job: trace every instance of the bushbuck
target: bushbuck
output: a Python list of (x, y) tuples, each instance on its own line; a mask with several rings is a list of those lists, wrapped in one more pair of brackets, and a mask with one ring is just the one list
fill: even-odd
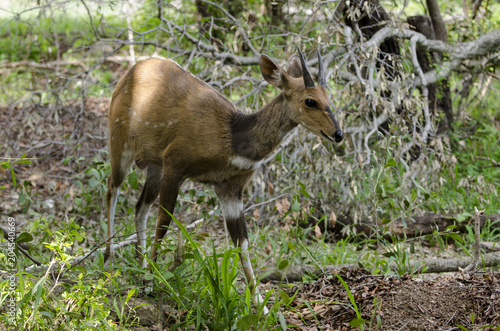
[[(270, 155), (288, 133), (300, 124), (313, 133), (321, 137), (339, 142), (343, 139), (343, 134), (331, 110), (328, 94), (325, 88), (325, 73), (322, 60), (318, 50), (318, 85), (314, 84), (302, 53), (298, 50), (298, 54), (290, 59), (287, 72), (266, 55), (260, 55), (260, 68), (263, 78), (270, 84), (283, 91), (257, 113), (245, 114), (213, 88), (185, 70), (172, 60), (161, 58), (152, 58), (136, 64), (120, 79), (113, 93), (109, 113), (109, 144), (111, 160), (111, 174), (109, 178), (106, 199), (108, 210), (108, 233), (105, 257), (110, 257), (115, 211), (120, 185), (133, 162), (141, 169), (147, 168), (146, 182), (136, 206), (135, 222), (138, 239), (138, 256), (143, 268), (148, 265), (143, 257), (146, 247), (146, 226), (149, 209), (159, 194), (159, 208), (154, 242), (152, 246), (151, 259), (156, 262), (158, 246), (167, 231), (181, 184), (188, 178), (195, 181), (212, 185), (220, 202), (223, 216), (234, 245), (241, 248), (240, 256), (244, 273), (252, 291), (256, 285), (248, 251), (248, 237), (242, 201), (244, 187), (264, 158)], [(261, 296), (255, 296), (253, 302), (262, 303)]]

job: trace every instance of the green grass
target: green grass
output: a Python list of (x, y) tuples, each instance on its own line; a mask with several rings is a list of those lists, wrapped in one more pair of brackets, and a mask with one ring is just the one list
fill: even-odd
[[(461, 256), (471, 255), (474, 239), (472, 226), (463, 234), (455, 234), (452, 228), (442, 229), (424, 239), (385, 239), (388, 224), (413, 215), (428, 212), (455, 214), (459, 222), (463, 222), (474, 213), (474, 207), (485, 210), (486, 214), (500, 213), (500, 169), (492, 161), (500, 162), (500, 132), (495, 125), (500, 119), (497, 96), (489, 95), (483, 99), (472, 102), (455, 124), (455, 131), (422, 151), (420, 160), (410, 165), (398, 162), (397, 147), (411, 140), (410, 134), (378, 136), (371, 143), (372, 161), (368, 167), (362, 168), (353, 155), (353, 147), (346, 144), (311, 149), (311, 160), (295, 163), (291, 155), (284, 152), (277, 155), (269, 171), (276, 192), (268, 197), (260, 196), (250, 203), (259, 203), (283, 193), (291, 205), (288, 210), (280, 211), (274, 202), (261, 209), (262, 216), (250, 228), (252, 266), (261, 275), (274, 268), (284, 270), (292, 265), (307, 264), (321, 269), (328, 265), (358, 263), (376, 274), (413, 274), (419, 271), (411, 264), (417, 244), (422, 241), (431, 243), (444, 252), (451, 243), (459, 247)], [(72, 268), (70, 261), (103, 243), (106, 231), (105, 208), (106, 181), (110, 173), (108, 160), (79, 158), (76, 152), (61, 161), (62, 166), (74, 169), (70, 179), (76, 191), (60, 199), (58, 210), (41, 213), (43, 201), (29, 181), (17, 182), (14, 166), (20, 163), (29, 164), (29, 159), (0, 160), (1, 176), (12, 173), (14, 191), (18, 196), (19, 212), (30, 220), (21, 241), (30, 241), (33, 256), (49, 267), (48, 271), (24, 270), (30, 261), (18, 254), (13, 269), (6, 249), (0, 250), (0, 269), (7, 271), (0, 280), (0, 308), (13, 299), (19, 312), (12, 325), (5, 310), (0, 310), (0, 320), (3, 325), (29, 330), (127, 330), (142, 325), (138, 313), (144, 304), (155, 306), (161, 301), (169, 310), (169, 328), (223, 330), (283, 330), (294, 328), (286, 322), (285, 315), (294, 299), (283, 290), (284, 284), (273, 285), (263, 295), (271, 314), (263, 316), (261, 307), (255, 307), (241, 271), (237, 250), (223, 238), (212, 238), (201, 230), (187, 231), (182, 226), (185, 262), (173, 272), (168, 271), (176, 249), (177, 235), (167, 236), (163, 242), (161, 257), (150, 271), (138, 267), (133, 246), (119, 251), (111, 267), (105, 265), (101, 255)], [(51, 107), (91, 97), (111, 96), (113, 83), (120, 77), (111, 67), (96, 64), (99, 59), (90, 50), (100, 38), (114, 37), (125, 41), (125, 34), (116, 35), (126, 24), (110, 4), (102, 17), (95, 15), (93, 23), (101, 29), (99, 38), (92, 31), (87, 17), (57, 14), (39, 17), (30, 12), (15, 19), (0, 18), (0, 61), (29, 61), (44, 63), (57, 59), (56, 39), (69, 45), (60, 55), (63, 60), (89, 59), (89, 71), (70, 65), (64, 67), (64, 77), (46, 70), (13, 70), (0, 76), (0, 105), (7, 107), (26, 103)], [(221, 217), (216, 198), (211, 188), (196, 186), (180, 193), (175, 215), (219, 221)], [(122, 185), (117, 211), (116, 230), (121, 237), (134, 232), (134, 211), (138, 193), (144, 182), (142, 173), (132, 170)], [(336, 242), (328, 242), (328, 230), (317, 235), (316, 226), (330, 220), (321, 207), (326, 204), (340, 216), (372, 221), (374, 232), (372, 236), (347, 234)], [(217, 73), (207, 72), (207, 60), (198, 56), (191, 63), (188, 69), (209, 79), (228, 81), (237, 70), (243, 76), (258, 77), (256, 68), (225, 67)], [(160, 24), (148, 2), (141, 14), (133, 18), (133, 26), (146, 39), (165, 43), (169, 37), (153, 29)], [(194, 12), (194, 5), (190, 3), (178, 11), (170, 7), (164, 9), (178, 25), (196, 24), (196, 15), (178, 15), (183, 10)], [(250, 83), (225, 89), (236, 101), (256, 86)], [(277, 92), (267, 89), (248, 98), (245, 105), (259, 105)], [(490, 223), (481, 232), (481, 240), (499, 242), (500, 231)], [(339, 169), (322, 170), (318, 167), (337, 160), (329, 160), (322, 148), (342, 159)], [(357, 316), (353, 324), (368, 325), (360, 316), (350, 290), (345, 287)], [(469, 25), (456, 25), (449, 31), (455, 39)], [(450, 77), (452, 87), (461, 84), (463, 76)], [(472, 21), (470, 33), (475, 35), (482, 26)], [(146, 297), (144, 281), (154, 290)], [(314, 282), (314, 276), (304, 275), (303, 282)], [(229, 28), (225, 33), (228, 40), (236, 33)], [(186, 39), (177, 41), (176, 47), (188, 45)], [(140, 50), (149, 55), (153, 49), (146, 46)], [(413, 11), (421, 7), (414, 2), (409, 3)], [(500, 83), (492, 82), (492, 90), (498, 90)], [(397, 265), (395, 272), (389, 269), (391, 262)], [(314, 172), (306, 162), (316, 163)], [(254, 217), (251, 212), (247, 216), (251, 222)], [(344, 94), (335, 90), (338, 99)], [(16, 285), (12, 292), (11, 278)], [(1, 246), (8, 246), (2, 238)]]
[[(184, 263), (172, 273), (168, 271), (176, 246), (177, 235), (165, 238), (161, 259), (152, 272), (138, 268), (133, 248), (127, 247), (118, 253), (119, 259), (110, 270), (101, 259), (87, 260), (84, 266), (68, 267), (74, 257), (84, 254), (82, 244), (89, 241), (95, 245), (103, 241), (105, 221), (100, 221), (103, 231), (82, 227), (72, 217), (63, 222), (54, 215), (48, 214), (43, 216), (35, 214), (28, 230), (34, 237), (32, 245), (39, 248), (31, 253), (46, 265), (51, 261), (50, 272), (22, 271), (28, 261), (19, 255), (16, 270), (16, 289), (14, 293), (9, 291), (9, 280), (4, 278), (0, 285), (0, 307), (14, 296), (19, 313), (16, 318), (16, 327), (37, 330), (57, 329), (69, 326), (75, 330), (99, 329), (125, 330), (142, 323), (136, 313), (142, 303), (134, 303), (140, 298), (155, 305), (161, 292), (162, 301), (171, 308), (170, 326), (184, 328), (191, 326), (213, 330), (227, 329), (258, 330), (268, 329), (283, 330), (288, 328), (284, 316), (292, 299), (277, 284), (264, 294), (271, 314), (262, 316), (262, 307), (255, 307), (251, 302), (252, 295), (242, 279), (237, 253), (238, 249), (198, 232), (187, 232), (183, 227), (184, 243)], [(329, 264), (359, 263), (375, 273), (394, 273), (387, 268), (392, 261), (397, 265), (397, 274), (412, 273), (416, 271), (411, 264), (416, 239), (391, 242), (383, 239), (384, 223), (419, 210), (459, 213), (459, 221), (471, 215), (474, 207), (486, 209), (487, 213), (499, 213), (499, 184), (498, 168), (488, 166), (492, 162), (477, 157), (485, 157), (497, 160), (500, 156), (495, 144), (499, 139), (499, 133), (485, 120), (483, 112), (477, 112), (474, 124), (475, 129), (466, 139), (452, 143), (455, 166), (434, 175), (428, 179), (446, 178), (439, 190), (425, 192), (419, 196), (416, 189), (405, 195), (400, 192), (406, 168), (396, 163), (387, 150), (382, 165), (365, 174), (367, 183), (355, 198), (370, 207), (380, 227), (378, 234), (368, 237), (349, 235), (335, 243), (325, 242), (326, 232), (316, 237), (314, 225), (304, 221), (316, 213), (309, 203), (314, 199), (300, 181), (291, 186), (290, 210), (280, 216), (274, 205), (269, 205), (266, 211), (270, 220), (276, 219), (287, 220), (288, 230), (283, 231), (283, 224), (273, 222), (251, 228), (250, 235), (252, 263), (259, 273), (277, 267), (286, 268), (291, 265), (310, 264), (320, 269)], [(103, 213), (102, 199), (106, 190), (106, 180), (109, 174), (109, 164), (94, 160), (82, 175), (73, 175), (79, 191), (75, 194), (74, 211), (83, 216), (93, 218)], [(133, 232), (133, 215), (137, 189), (143, 185), (143, 179), (138, 172), (132, 171), (124, 182), (117, 212), (123, 218), (121, 234)], [(181, 194), (178, 205), (179, 212), (208, 216), (207, 211), (217, 206), (213, 191), (207, 190), (189, 190)], [(458, 236), (450, 232), (437, 233), (432, 239), (444, 251), (449, 243), (456, 243), (463, 251), (464, 256), (471, 253), (474, 241), (473, 227), (469, 225), (467, 233)], [(482, 231), (482, 241), (499, 241), (500, 231), (490, 223)], [(155, 297), (149, 299), (143, 295), (145, 278), (151, 280)], [(38, 203), (24, 186), (20, 198)], [(3, 270), (9, 270), (7, 256), (0, 253), (0, 265)], [(4, 311), (0, 317), (5, 325), (11, 325)], [(10, 163), (19, 161), (3, 161), (2, 167), (9, 170)], [(307, 274), (302, 281), (314, 281)], [(463, 131), (467, 130), (466, 123), (460, 123)], [(196, 211), (195, 206), (204, 206), (202, 211)], [(325, 218), (318, 218), (316, 224), (323, 222)], [(358, 319), (352, 323), (367, 323)], [(494, 111), (489, 116), (499, 116)]]

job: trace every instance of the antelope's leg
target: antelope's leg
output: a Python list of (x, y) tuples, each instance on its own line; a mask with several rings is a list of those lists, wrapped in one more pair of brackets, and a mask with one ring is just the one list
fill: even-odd
[(163, 170), (163, 176), (160, 189), (160, 204), (157, 221), (155, 237), (152, 249), (151, 256), (152, 261), (156, 261), (157, 257), (157, 251), (158, 247), (166, 233), (169, 225), (172, 219), (170, 215), (164, 210), (166, 210), (171, 214), (173, 214), (178, 194), (178, 192), (183, 181), (180, 176), (176, 175), (174, 171), (168, 167), (164, 165)]
[(114, 233), (114, 223), (115, 213), (119, 192), (119, 187), (125, 177), (127, 170), (132, 163), (132, 155), (126, 151), (122, 145), (112, 145), (110, 147), (110, 151), (112, 155), (111, 160), (111, 172), (107, 182), (108, 189), (106, 194), (107, 214), (107, 235), (106, 250), (104, 256), (104, 260), (107, 261), (112, 254), (111, 249)]
[(118, 187), (114, 187), (110, 184), (111, 180), (111, 175), (108, 181), (108, 188), (106, 196), (107, 212), (107, 233), (106, 250), (104, 256), (104, 260), (107, 261), (112, 254), (111, 250), (111, 246), (113, 241), (112, 237), (114, 236), (114, 220), (116, 207), (119, 194), (119, 190)]
[[(240, 258), (245, 276), (250, 287), (252, 294), (256, 288), (256, 282), (248, 250), (249, 243), (248, 238), (248, 233), (243, 210), (242, 196), (243, 186), (238, 186), (233, 188), (226, 184), (215, 185), (215, 191), (220, 200), (222, 211), (228, 230), (233, 241), (234, 245), (241, 248)], [(252, 297), (253, 301), (256, 306), (262, 305), (263, 301), (262, 295), (258, 294)], [(263, 307), (264, 314), (268, 313), (267, 307)]]
[(146, 253), (146, 229), (148, 216), (151, 206), (158, 196), (161, 185), (160, 185), (162, 177), (162, 168), (160, 165), (149, 163), (147, 167), (147, 174), (146, 181), (139, 199), (136, 205), (135, 222), (138, 241), (136, 246), (137, 250), (137, 258), (140, 264), (143, 268), (147, 267), (147, 262), (143, 255)]

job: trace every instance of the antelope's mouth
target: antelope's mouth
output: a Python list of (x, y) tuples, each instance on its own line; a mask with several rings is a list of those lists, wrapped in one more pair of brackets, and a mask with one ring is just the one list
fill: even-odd
[(333, 142), (334, 141), (331, 137), (327, 135), (321, 130), (320, 129), (321, 134), (329, 140)]

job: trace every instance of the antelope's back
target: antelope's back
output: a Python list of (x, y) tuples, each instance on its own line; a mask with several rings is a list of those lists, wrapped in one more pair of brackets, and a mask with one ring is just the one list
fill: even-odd
[[(152, 58), (135, 64), (120, 80), (114, 91), (109, 112), (109, 125), (110, 137), (119, 136), (121, 141), (127, 141), (129, 148), (133, 149), (136, 159), (161, 162), (160, 158), (163, 153), (174, 141), (186, 149), (197, 149), (192, 151), (193, 155), (215, 155), (221, 152), (214, 148), (227, 148), (230, 140), (230, 124), (231, 119), (237, 111), (232, 103), (210, 86), (182, 68), (172, 60), (159, 58)], [(196, 146), (192, 143), (197, 140)]]

